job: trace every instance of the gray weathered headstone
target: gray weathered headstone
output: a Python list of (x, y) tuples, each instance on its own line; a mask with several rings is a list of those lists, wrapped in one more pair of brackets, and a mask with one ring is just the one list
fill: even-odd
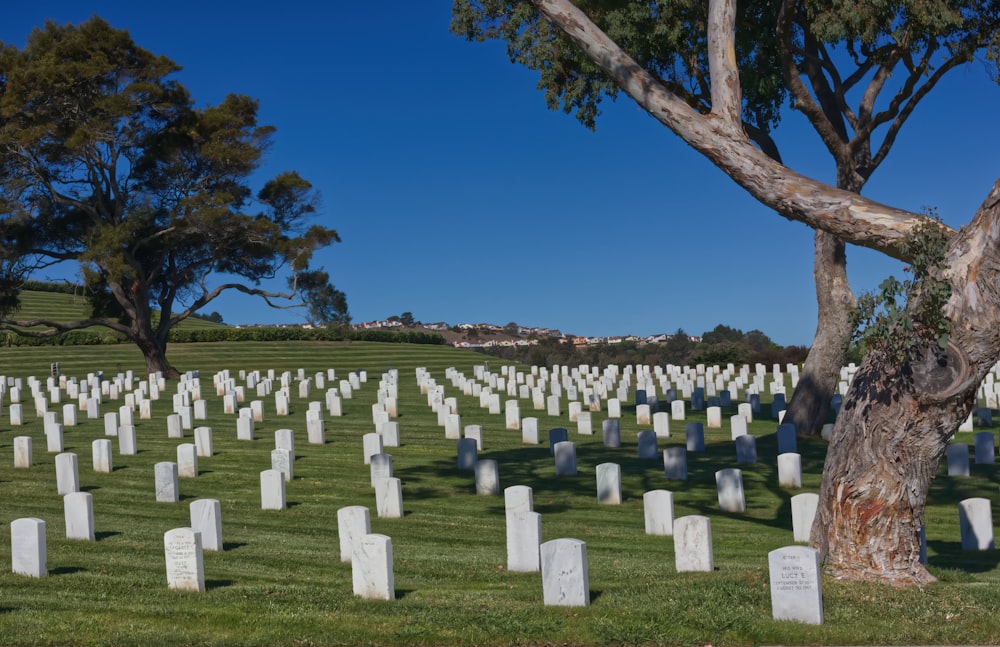
[(806, 492), (791, 497), (792, 526), (793, 530), (793, 540), (799, 542), (808, 542), (818, 506), (819, 498), (819, 494)]
[(191, 528), (200, 533), (203, 550), (212, 551), (224, 551), (222, 536), (221, 503), (216, 499), (196, 499), (189, 505)]
[(554, 449), (554, 457), (556, 473), (557, 476), (573, 476), (577, 474), (576, 455), (576, 446), (574, 442), (570, 441), (563, 441), (555, 444)]
[(797, 452), (796, 428), (794, 424), (788, 423), (778, 424), (777, 433), (778, 454), (791, 453)]
[(622, 503), (621, 480), (621, 466), (615, 463), (601, 463), (596, 466), (597, 494), (597, 499), (599, 504), (606, 504), (617, 505)]
[(399, 478), (393, 477), (381, 480), (375, 485), (376, 495), (376, 510), (378, 518), (403, 518), (403, 510), (401, 482)]
[(801, 455), (797, 453), (789, 452), (779, 454), (777, 461), (779, 486), (786, 487), (798, 488), (802, 487)]
[(962, 443), (950, 443), (946, 449), (947, 474), (950, 476), (967, 477), (970, 475), (969, 460), (969, 445)]
[(974, 434), (974, 456), (976, 465), (994, 464), (996, 453), (994, 431), (981, 431)]
[(155, 489), (155, 500), (158, 502), (179, 502), (178, 474), (178, 466), (176, 462), (159, 462), (154, 465)]
[(391, 478), (393, 475), (393, 459), (391, 454), (381, 453), (372, 456), (370, 460), (370, 483), (371, 487), (375, 487), (379, 479)]
[(178, 476), (184, 478), (194, 478), (198, 476), (198, 463), (197, 448), (194, 443), (183, 443), (178, 445), (176, 451)]
[(541, 571), (543, 584), (543, 601), (546, 606), (588, 606), (590, 602), (588, 564), (585, 542), (576, 539), (562, 538), (543, 543), (540, 548)]
[(276, 448), (271, 451), (271, 469), (281, 472), (285, 481), (288, 482), (292, 481), (294, 477), (294, 460), (291, 452), (285, 448)]
[(670, 479), (687, 480), (687, 451), (686, 447), (678, 446), (674, 446), (663, 449), (664, 473), (666, 478)]
[(668, 536), (673, 534), (674, 516), (673, 493), (667, 490), (658, 489), (645, 492), (643, 498), (645, 529), (646, 534)]
[(740, 513), (745, 512), (746, 508), (741, 469), (736, 468), (719, 469), (715, 474), (716, 478), (719, 507), (721, 511)]
[(757, 455), (756, 438), (748, 434), (737, 437), (735, 440), (736, 454), (737, 462), (741, 464), (755, 464), (757, 461)]
[(80, 487), (78, 465), (78, 459), (76, 453), (62, 453), (55, 456), (55, 461), (57, 488), (57, 494), (64, 495), (79, 491)]
[(18, 436), (13, 439), (14, 451), (14, 468), (30, 468), (33, 463), (33, 457), (32, 436)]
[(688, 451), (697, 452), (705, 451), (704, 434), (704, 428), (702, 422), (690, 422), (685, 425), (686, 447)]
[(494, 459), (477, 460), (474, 468), (475, 476), (475, 486), (477, 495), (496, 496), (500, 495), (500, 489), (498, 467), (498, 462)]
[(710, 572), (714, 570), (714, 553), (713, 549), (710, 518), (699, 515), (689, 515), (674, 519), (673, 530), (675, 553), (675, 567), (677, 572), (700, 571), (706, 571)]
[(966, 498), (959, 502), (959, 517), (962, 550), (979, 551), (994, 550), (994, 538), (991, 505), (990, 499), (980, 497)]
[(657, 443), (657, 436), (654, 430), (641, 430), (637, 434), (638, 455), (640, 459), (645, 459), (658, 460), (660, 456)]
[(205, 426), (199, 426), (194, 429), (194, 436), (198, 457), (212, 457), (214, 453), (213, 440), (213, 431), (211, 427)]
[(393, 554), (391, 539), (384, 534), (370, 533), (354, 544), (351, 558), (353, 589), (355, 595), (366, 599), (377, 600), (391, 600), (395, 598), (394, 585)]
[(561, 427), (549, 429), (549, 435), (550, 453), (554, 455), (556, 444), (568, 440), (568, 429)]

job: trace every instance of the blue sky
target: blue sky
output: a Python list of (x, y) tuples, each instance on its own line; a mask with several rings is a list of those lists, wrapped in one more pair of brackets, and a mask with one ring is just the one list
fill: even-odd
[[(516, 323), (582, 335), (651, 334), (682, 329), (697, 335), (722, 323), (745, 330), (760, 329), (781, 345), (810, 344), (816, 324), (811, 231), (764, 208), (626, 97), (606, 104), (595, 133), (585, 129), (570, 116), (547, 110), (533, 73), (510, 64), (498, 43), (474, 44), (449, 34), (450, 0), (388, 0), (381, 2), (174, 2), (158, 5), (129, 1), (39, 1), (10, 3), (0, 14), (0, 41), (22, 47), (30, 30), (48, 18), (74, 24), (95, 14), (128, 31), (139, 45), (173, 59), (185, 69), (177, 76), (200, 105), (215, 104), (231, 91), (259, 98), (261, 122), (278, 127), (261, 179), (295, 168), (323, 194), (322, 222), (339, 230), (344, 241), (327, 249), (317, 259), (346, 294), (356, 323), (411, 312), (420, 321)], [(967, 222), (1000, 173), (1000, 90), (979, 63), (955, 71), (926, 99), (903, 130), (889, 158), (865, 188), (867, 196), (911, 211), (934, 205), (953, 227)], [(788, 166), (820, 179), (832, 180), (832, 162), (800, 115), (788, 111), (776, 136)], [(854, 246), (847, 254), (854, 290), (872, 290), (887, 274), (901, 275), (899, 264)], [(301, 322), (293, 312), (269, 310), (259, 302), (236, 296), (209, 305), (231, 323)]]

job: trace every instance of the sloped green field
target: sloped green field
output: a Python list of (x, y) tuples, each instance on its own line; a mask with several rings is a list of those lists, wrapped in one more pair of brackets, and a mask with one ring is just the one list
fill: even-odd
[[(623, 406), (621, 448), (604, 448), (600, 430), (608, 409), (593, 414), (594, 435), (580, 435), (565, 413), (553, 418), (520, 399), (521, 416), (537, 416), (543, 444), (532, 446), (445, 377), (450, 367), (470, 379), (487, 357), (447, 347), (368, 343), (172, 344), (168, 357), (182, 371), (198, 370), (209, 419), (197, 422), (214, 430), (215, 455), (199, 460), (199, 476), (181, 480), (179, 503), (156, 503), (153, 474), (156, 462), (176, 460), (177, 444), (194, 440), (166, 438), (166, 421), (178, 383), (169, 382), (149, 421), (136, 418), (139, 454), (122, 457), (115, 446), (113, 474), (93, 472), (90, 443), (105, 436), (103, 421), (81, 414), (78, 426), (65, 428), (65, 451), (78, 454), (81, 488), (93, 495), (97, 542), (66, 540), (63, 504), (55, 489), (54, 453), (47, 451), (41, 420), (28, 405), (24, 426), (11, 426), (5, 396), (0, 421), (0, 562), (10, 563), (10, 520), (28, 516), (44, 519), (47, 528), (48, 577), (36, 580), (0, 568), (0, 634), (7, 645), (526, 645), (996, 644), (1000, 635), (1000, 576), (996, 551), (961, 551), (956, 501), (972, 496), (996, 498), (998, 476), (994, 465), (974, 465), (971, 478), (946, 477), (942, 468), (932, 488), (927, 514), (929, 568), (941, 581), (921, 591), (823, 580), (825, 625), (813, 626), (771, 620), (767, 552), (792, 543), (789, 497), (803, 491), (818, 491), (825, 443), (799, 439), (804, 471), (802, 490), (777, 486), (775, 427), (766, 401), (749, 431), (758, 438), (758, 464), (742, 466), (748, 510), (743, 514), (719, 513), (714, 471), (735, 465), (735, 448), (728, 429), (706, 429), (706, 452), (689, 454), (688, 480), (666, 480), (661, 460), (638, 459), (635, 405)], [(571, 608), (543, 606), (540, 574), (507, 571), (503, 497), (476, 495), (472, 473), (456, 470), (456, 441), (447, 439), (415, 377), (421, 366), (457, 401), (463, 425), (483, 425), (484, 445), (480, 457), (498, 460), (501, 486), (529, 485), (542, 518), (543, 541), (564, 537), (586, 541), (591, 605)], [(302, 371), (309, 378), (333, 368), (338, 381), (363, 368), (369, 380), (345, 402), (343, 417), (326, 416), (326, 444), (307, 443), (304, 412), (332, 383), (302, 397), (293, 378), (291, 416), (276, 417), (273, 395), (264, 397), (265, 415), (253, 441), (236, 440), (236, 415), (225, 414), (211, 378), (225, 368), (240, 382), (241, 371)], [(339, 561), (337, 509), (359, 504), (371, 509), (372, 531), (392, 538), (395, 600), (367, 601), (353, 595), (351, 567)], [(162, 534), (189, 524), (189, 504), (197, 498), (216, 498), (221, 502), (225, 551), (203, 555), (207, 592), (198, 594), (167, 589)], [(361, 437), (373, 431), (372, 405), (378, 401), (379, 379), (390, 369), (398, 370), (400, 447), (392, 447), (394, 475), (402, 480), (404, 518), (378, 519)], [(0, 374), (44, 379), (53, 361), (72, 377), (102, 370), (106, 378), (131, 370), (144, 380), (142, 357), (125, 346), (0, 349)], [(676, 572), (673, 537), (645, 535), (641, 494), (656, 487), (674, 491), (675, 516), (705, 515), (711, 518), (715, 571), (699, 573)], [(287, 510), (260, 510), (259, 472), (269, 468), (275, 429), (292, 428), (296, 444), (295, 479), (287, 485)], [(567, 427), (577, 447), (579, 475), (557, 478), (545, 437), (556, 426)], [(606, 461), (620, 464), (623, 475), (621, 506), (597, 504), (595, 466)], [(30, 469), (12, 469), (13, 437), (32, 437), (35, 463)], [(684, 444), (683, 422), (672, 421), (670, 438), (660, 439), (660, 448)], [(116, 411), (123, 401), (106, 398), (101, 412)], [(706, 422), (704, 411), (690, 413), (688, 421)], [(504, 363), (489, 359), (493, 373)], [(48, 407), (61, 412), (66, 400)]]

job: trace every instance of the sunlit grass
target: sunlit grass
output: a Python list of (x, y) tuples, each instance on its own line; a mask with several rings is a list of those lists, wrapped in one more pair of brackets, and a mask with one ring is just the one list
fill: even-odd
[[(199, 370), (210, 416), (217, 455), (199, 460), (200, 476), (180, 481), (181, 503), (155, 503), (152, 465), (175, 458), (178, 440), (165, 437), (174, 383), (154, 406), (154, 420), (137, 420), (139, 455), (115, 457), (112, 475), (91, 471), (90, 442), (104, 436), (103, 421), (81, 417), (79, 426), (65, 429), (66, 450), (78, 453), (82, 488), (93, 494), (98, 542), (66, 541), (62, 502), (55, 489), (54, 455), (47, 453), (41, 422), (28, 410), (24, 427), (10, 427), (5, 400), (0, 430), (0, 514), (4, 522), (0, 550), (9, 565), (10, 520), (30, 515), (46, 520), (49, 576), (39, 580), (0, 572), (0, 633), (3, 644), (102, 645), (475, 645), (995, 644), (1000, 634), (997, 552), (961, 552), (956, 505), (958, 498), (996, 495), (998, 478), (993, 466), (975, 466), (971, 479), (941, 477), (934, 482), (927, 516), (930, 569), (942, 580), (922, 591), (842, 583), (823, 578), (826, 624), (817, 627), (771, 620), (766, 552), (792, 543), (789, 497), (801, 491), (818, 491), (825, 443), (802, 440), (804, 489), (777, 487), (775, 421), (758, 419), (749, 428), (758, 438), (759, 464), (743, 466), (748, 512), (741, 515), (719, 513), (713, 472), (736, 464), (728, 429), (706, 430), (707, 452), (689, 455), (689, 480), (665, 480), (660, 461), (638, 459), (634, 407), (626, 403), (621, 421), (622, 448), (603, 448), (600, 429), (607, 412), (594, 413), (594, 436), (579, 436), (565, 417), (552, 418), (521, 400), (521, 416), (537, 416), (542, 438), (550, 427), (566, 426), (578, 447), (579, 476), (557, 478), (547, 445), (522, 445), (520, 431), (504, 429), (504, 416), (491, 415), (444, 379), (448, 366), (471, 375), (484, 356), (444, 347), (384, 343), (173, 344), (168, 357), (182, 371)], [(587, 542), (592, 604), (585, 608), (543, 607), (540, 575), (506, 571), (503, 498), (476, 496), (471, 472), (457, 472), (455, 442), (447, 439), (414, 379), (417, 366), (425, 367), (458, 403), (463, 423), (484, 426), (484, 457), (499, 460), (501, 486), (530, 485), (543, 520), (543, 540), (569, 536)], [(339, 377), (364, 368), (370, 379), (345, 405), (343, 418), (326, 417), (327, 445), (308, 445), (304, 429), (307, 400), (323, 400), (320, 391), (303, 401), (292, 388), (292, 416), (275, 417), (273, 397), (265, 398), (267, 416), (252, 442), (236, 440), (236, 418), (225, 414), (211, 384), (212, 373), (269, 368), (314, 373), (334, 367)], [(353, 596), (350, 566), (339, 561), (336, 511), (347, 504), (369, 506), (373, 530), (393, 538), (396, 600), (369, 602)], [(382, 372), (398, 368), (401, 447), (391, 449), (395, 475), (402, 479), (405, 517), (378, 519), (360, 436), (373, 430), (371, 411)], [(225, 552), (205, 554), (206, 593), (173, 592), (166, 587), (162, 533), (189, 524), (189, 502), (202, 496), (221, 500)], [(703, 514), (711, 517), (716, 569), (714, 573), (676, 573), (672, 538), (644, 535), (642, 493), (656, 487), (675, 491), (676, 515)], [(5, 375), (46, 377), (53, 361), (68, 375), (131, 370), (143, 375), (142, 357), (129, 347), (2, 349), (0, 357)], [(287, 487), (288, 510), (260, 511), (259, 471), (269, 468), (274, 430), (292, 427), (296, 436), (295, 480)], [(622, 465), (624, 503), (616, 507), (596, 504), (595, 466), (608, 460)], [(32, 436), (36, 464), (28, 470), (11, 468), (14, 436)], [(673, 436), (660, 444), (683, 444), (683, 424), (673, 423)], [(113, 411), (121, 402), (104, 402), (103, 411)], [(692, 412), (688, 419), (705, 421), (704, 412)], [(503, 363), (490, 358), (493, 371)]]

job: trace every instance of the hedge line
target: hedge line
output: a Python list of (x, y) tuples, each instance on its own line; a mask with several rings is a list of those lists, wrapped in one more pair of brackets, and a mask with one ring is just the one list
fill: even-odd
[[(182, 330), (172, 330), (168, 339), (169, 343), (229, 342), (266, 341), (372, 341), (378, 342), (442, 345), (446, 342), (440, 334), (411, 331), (353, 330), (330, 328), (303, 329), (295, 327), (287, 328), (265, 327), (222, 327), (217, 328)], [(40, 338), (24, 337), (8, 331), (0, 333), (0, 344), (8, 347), (98, 345), (129, 343), (122, 335), (111, 331), (96, 332), (86, 331), (72, 331), (54, 337)]]

